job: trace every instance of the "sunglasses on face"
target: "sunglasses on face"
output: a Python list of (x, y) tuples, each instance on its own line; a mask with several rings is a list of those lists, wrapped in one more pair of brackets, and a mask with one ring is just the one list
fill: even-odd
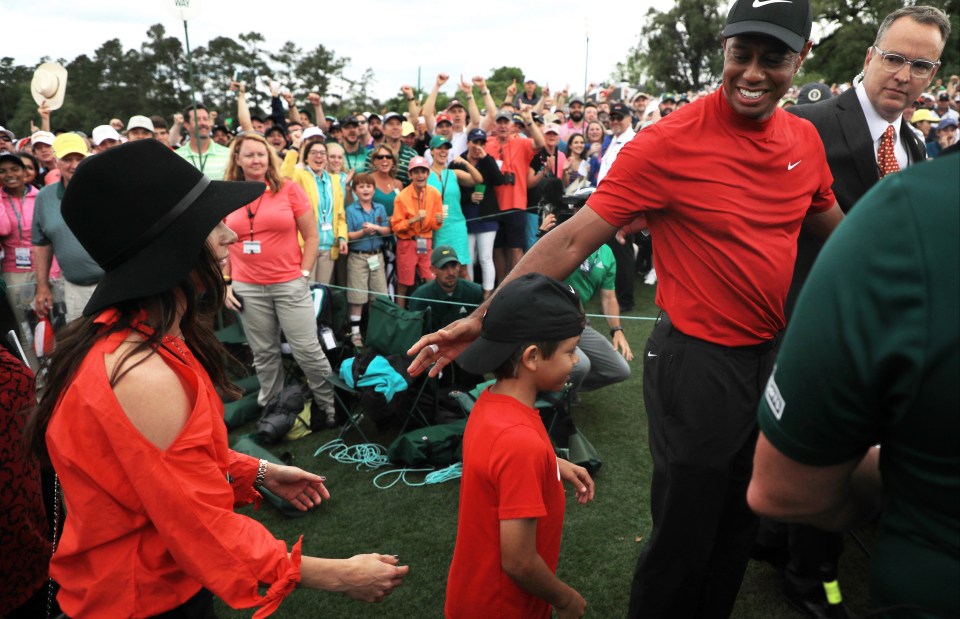
[(0, 141), (12, 143), (12, 139), (8, 136), (5, 134), (0, 134)]
[(376, 160), (393, 160), (393, 156), (384, 154), (379, 154), (374, 156), (375, 161)]

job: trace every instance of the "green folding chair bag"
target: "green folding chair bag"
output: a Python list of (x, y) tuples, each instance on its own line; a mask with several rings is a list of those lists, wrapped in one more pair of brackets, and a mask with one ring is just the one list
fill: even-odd
[(229, 430), (233, 430), (250, 421), (256, 420), (260, 415), (260, 408), (257, 402), (258, 396), (258, 391), (251, 391), (236, 401), (224, 403), (224, 420), (226, 425)]
[(377, 297), (370, 305), (369, 316), (365, 344), (385, 356), (395, 354), (404, 354), (422, 336), (426, 320), (426, 313), (430, 310), (422, 311), (415, 311), (407, 310), (384, 298)]
[[(283, 465), (282, 461), (258, 443), (255, 434), (248, 434), (241, 437), (231, 448), (235, 451), (252, 456), (258, 459), (264, 459), (274, 464)], [(282, 514), (290, 518), (300, 518), (313, 512), (316, 507), (304, 511), (300, 511), (290, 503), (274, 494), (265, 488), (260, 488), (259, 491), (264, 498), (278, 508)]]

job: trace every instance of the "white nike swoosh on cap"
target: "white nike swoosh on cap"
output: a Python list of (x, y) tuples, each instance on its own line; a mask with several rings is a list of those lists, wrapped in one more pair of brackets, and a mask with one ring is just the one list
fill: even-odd
[(792, 0), (754, 0), (752, 4), (752, 8), (760, 8), (769, 4), (776, 3), (792, 3)]

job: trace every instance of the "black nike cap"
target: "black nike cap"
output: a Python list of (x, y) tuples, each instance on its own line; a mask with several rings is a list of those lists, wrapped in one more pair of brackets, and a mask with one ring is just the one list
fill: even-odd
[(737, 0), (731, 7), (723, 33), (723, 38), (747, 34), (759, 34), (772, 37), (782, 42), (795, 52), (800, 52), (810, 37), (812, 26), (812, 13), (808, 0)]

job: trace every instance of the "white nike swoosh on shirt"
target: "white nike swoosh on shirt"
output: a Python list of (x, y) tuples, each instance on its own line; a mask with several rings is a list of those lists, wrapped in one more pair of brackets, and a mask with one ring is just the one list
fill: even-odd
[(647, 356), (648, 357), (657, 357), (658, 355), (648, 351)]
[(795, 163), (788, 163), (788, 168), (787, 166), (788, 171), (793, 169), (803, 161), (801, 160), (800, 160)]
[(769, 4), (776, 3), (792, 3), (791, 0), (754, 0), (752, 4), (752, 8), (760, 8)]

